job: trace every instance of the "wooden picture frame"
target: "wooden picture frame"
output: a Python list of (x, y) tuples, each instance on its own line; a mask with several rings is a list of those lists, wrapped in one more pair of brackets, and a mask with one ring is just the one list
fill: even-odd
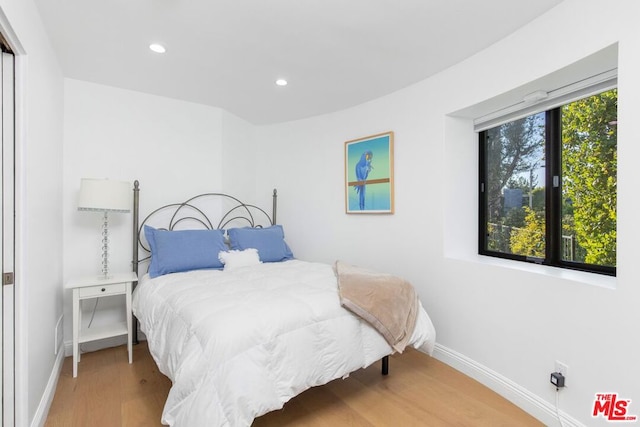
[(394, 159), (393, 155), (394, 143), (394, 133), (390, 131), (385, 133), (377, 134), (345, 142), (344, 150), (345, 168), (345, 210), (347, 214), (394, 214), (394, 186), (393, 175)]

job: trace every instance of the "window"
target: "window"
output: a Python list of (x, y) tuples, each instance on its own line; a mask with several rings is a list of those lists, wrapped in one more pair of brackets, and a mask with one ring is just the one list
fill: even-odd
[(616, 271), (617, 139), (617, 89), (612, 89), (483, 130), (479, 133), (480, 153), (480, 166), (479, 253), (486, 255), (613, 275)]

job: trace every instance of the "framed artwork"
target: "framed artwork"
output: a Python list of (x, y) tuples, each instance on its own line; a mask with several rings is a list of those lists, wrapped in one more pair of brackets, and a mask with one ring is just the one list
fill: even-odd
[(345, 142), (345, 205), (347, 214), (394, 214), (393, 147), (394, 133), (390, 132), (379, 134)]

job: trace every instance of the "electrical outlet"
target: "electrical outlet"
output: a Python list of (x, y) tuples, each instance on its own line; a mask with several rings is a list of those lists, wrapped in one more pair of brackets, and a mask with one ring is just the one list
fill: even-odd
[(553, 372), (550, 376), (550, 382), (558, 389), (565, 387), (565, 381), (564, 377), (561, 373), (557, 372)]
[(568, 375), (568, 365), (567, 365), (564, 363), (556, 360), (555, 365), (555, 372), (559, 372), (560, 373), (566, 378)]

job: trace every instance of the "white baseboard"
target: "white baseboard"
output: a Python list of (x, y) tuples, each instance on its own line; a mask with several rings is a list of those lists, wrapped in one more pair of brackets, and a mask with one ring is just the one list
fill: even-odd
[[(555, 406), (512, 381), (496, 372), (459, 353), (440, 344), (436, 344), (433, 357), (458, 370), (481, 383), (513, 403), (546, 425), (559, 425)], [(565, 427), (586, 427), (586, 426), (560, 410), (559, 414)]]
[(62, 368), (65, 355), (62, 343), (58, 350), (52, 371), (33, 419), (32, 418), (31, 427), (41, 427), (45, 424), (55, 393), (58, 381)]

